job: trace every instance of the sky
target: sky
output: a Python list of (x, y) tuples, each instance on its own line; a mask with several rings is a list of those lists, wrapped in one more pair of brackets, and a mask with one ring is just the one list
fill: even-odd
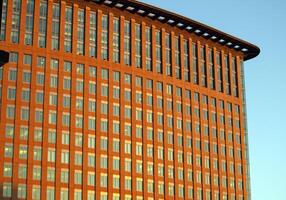
[(143, 2), (163, 8), (185, 16), (213, 27), (257, 45), (261, 50), (260, 56), (245, 62), (246, 89), (248, 120), (248, 128), (250, 152), (250, 166), (251, 180), (252, 200), (286, 200), (286, 92), (286, 16), (286, 0), (190, 0), (140, 0)]

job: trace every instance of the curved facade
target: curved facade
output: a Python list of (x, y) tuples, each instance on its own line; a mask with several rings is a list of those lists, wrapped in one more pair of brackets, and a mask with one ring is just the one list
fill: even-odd
[(115, 199), (206, 199), (241, 200), (250, 198), (244, 89), (243, 61), (258, 55), (259, 49), (255, 46), (202, 24), (146, 4), (131, 0), (125, 1), (99, 1), (3, 0), (2, 17), (0, 36), (0, 48), (10, 52), (10, 60), (0, 70), (0, 199), (89, 199)]

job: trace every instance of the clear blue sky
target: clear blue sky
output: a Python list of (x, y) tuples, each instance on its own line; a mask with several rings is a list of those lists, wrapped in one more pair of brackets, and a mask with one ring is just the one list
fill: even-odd
[(252, 195), (252, 200), (286, 200), (286, 105), (286, 33), (286, 0), (195, 0), (141, 0), (141, 1), (167, 9), (188, 17), (216, 28), (255, 44), (261, 48), (261, 54), (256, 58), (245, 63), (246, 86), (247, 98), (248, 119), (250, 154)]

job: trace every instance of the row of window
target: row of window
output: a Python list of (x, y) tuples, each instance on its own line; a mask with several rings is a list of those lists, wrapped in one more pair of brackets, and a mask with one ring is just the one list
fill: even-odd
[[(244, 199), (242, 195), (238, 195), (237, 197), (235, 193), (228, 194), (224, 191), (221, 195), (216, 189), (212, 194), (210, 190), (207, 190), (204, 195), (202, 188), (197, 188), (195, 193), (193, 188), (191, 187), (186, 188), (182, 185), (178, 185), (178, 192), (179, 193), (175, 194), (175, 187), (174, 183), (170, 183), (166, 185), (160, 182), (155, 186), (154, 181), (149, 180), (147, 184), (147, 190), (149, 194), (154, 192), (156, 186), (159, 196), (160, 195), (164, 195), (172, 197), (176, 196), (179, 198), (184, 198), (186, 194), (186, 196), (191, 199), (203, 200), (203, 194), (206, 200), (212, 200), (210, 199), (219, 200), (219, 199), (226, 200), (242, 200)], [(119, 199), (131, 200), (133, 195), (129, 194), (121, 195), (115, 192), (109, 195), (107, 192), (100, 192), (100, 200), (107, 200), (110, 195), (112, 200), (121, 200)], [(17, 188), (17, 197), (20, 199), (25, 199), (27, 196), (27, 184), (19, 184)], [(12, 184), (7, 182), (3, 183), (3, 197), (8, 198), (12, 198)], [(37, 200), (41, 199), (41, 186), (37, 185), (33, 185), (31, 190), (33, 200)], [(50, 200), (55, 200), (55, 187), (47, 187), (45, 191), (46, 191), (46, 198)], [(68, 188), (62, 187), (60, 190), (60, 200), (69, 200), (69, 192), (70, 192)], [(82, 200), (83, 191), (80, 189), (76, 189), (72, 191), (75, 200)], [(143, 190), (143, 183), (142, 178), (136, 178), (136, 187), (137, 191)], [(95, 190), (87, 190), (87, 200), (95, 200)], [(113, 176), (113, 186), (116, 187), (120, 180), (117, 176)], [(130, 179), (125, 179), (125, 186), (128, 187), (132, 184)], [(101, 184), (107, 184), (104, 179), (107, 179), (104, 174), (101, 177), (102, 181)], [(136, 195), (135, 200), (143, 200), (143, 196)], [(168, 193), (166, 195), (164, 190), (167, 189)], [(150, 196), (148, 199), (153, 200), (154, 198)]]
[[(154, 158), (154, 155), (159, 160), (176, 161), (179, 163), (184, 163), (184, 153), (179, 149), (176, 153), (172, 147), (166, 148), (159, 146), (154, 150), (154, 146), (149, 144), (143, 147), (143, 144), (137, 141), (135, 145), (135, 151), (132, 153), (137, 156), (142, 157), (144, 152), (145, 151), (148, 158)], [(102, 137), (100, 141), (100, 149), (102, 152), (106, 152), (109, 145), (113, 153), (118, 154), (120, 153), (120, 150), (125, 153), (126, 156), (131, 155), (132, 151), (132, 145), (130, 141), (124, 141), (124, 147), (120, 147), (120, 141), (117, 139), (113, 139), (112, 144), (108, 145), (108, 138)], [(196, 141), (195, 145), (196, 149), (201, 150), (202, 146), (205, 153), (209, 153), (211, 150), (213, 154), (218, 154), (218, 150), (220, 149), (220, 156), (225, 157), (227, 153), (229, 158), (234, 158), (235, 151), (233, 147), (226, 148), (223, 144), (219, 146), (215, 143), (211, 145), (212, 151), (208, 142), (201, 143), (200, 139)], [(28, 159), (28, 149), (27, 145), (20, 145), (19, 152), (19, 159)], [(42, 150), (40, 146), (36, 146), (34, 149), (33, 159), (37, 160), (41, 160)], [(5, 147), (5, 157), (12, 158), (13, 156), (13, 145), (7, 144)], [(82, 165), (82, 160), (83, 156), (81, 150), (78, 150), (77, 157), (79, 163), (74, 163), (78, 165)], [(67, 134), (62, 134), (62, 140), (63, 138), (62, 144), (66, 146), (69, 141), (69, 138), (64, 138), (70, 136)], [(241, 149), (236, 149), (236, 159), (241, 161), (242, 157), (242, 153)], [(187, 164), (192, 164), (192, 156), (188, 151), (186, 158)], [(55, 158), (56, 152), (52, 147), (48, 149), (48, 154)], [(68, 164), (69, 160), (68, 151), (66, 159), (64, 163)], [(36, 134), (33, 138), (37, 141), (41, 141)], [(193, 144), (187, 144), (187, 148), (191, 148)], [(51, 160), (50, 161), (48, 157), (48, 162), (55, 162), (55, 159)], [(199, 166), (202, 166), (199, 162), (195, 163)], [(62, 158), (65, 158), (64, 154), (62, 154)], [(77, 138), (81, 135), (76, 135)], [(79, 144), (75, 145), (79, 147)], [(68, 147), (64, 146), (62, 147), (66, 148)], [(163, 152), (166, 151), (166, 154)]]
[[(154, 162), (147, 162), (146, 167), (146, 171), (144, 175), (150, 176), (154, 176), (154, 171), (157, 167), (157, 173), (158, 177), (162, 178), (167, 174), (168, 179), (174, 179), (176, 175), (176, 180), (182, 181), (186, 180), (189, 182), (203, 183), (207, 185), (213, 184), (216, 186), (222, 185), (225, 189), (228, 186), (223, 181), (219, 181), (218, 171), (214, 171), (213, 181), (211, 181), (210, 173), (206, 171), (203, 175), (199, 169), (195, 171), (196, 176), (194, 180), (192, 169), (185, 169), (179, 167), (174, 171), (174, 166), (169, 164), (166, 167), (162, 164), (160, 162), (156, 168), (154, 168)], [(13, 173), (13, 167), (12, 163), (5, 162), (3, 167), (3, 177), (11, 178), (12, 177), (18, 177), (18, 179), (27, 179), (27, 165), (23, 164), (19, 164), (17, 173)], [(119, 173), (121, 166), (127, 174), (131, 173), (131, 158), (126, 158), (124, 162), (124, 166), (120, 165), (120, 161), (119, 157), (112, 157), (112, 163), (108, 165), (113, 171), (114, 174)], [(37, 181), (43, 180), (41, 175), (42, 171), (41, 166), (35, 164), (33, 167), (31, 179)], [(61, 174), (60, 183), (69, 183), (69, 169), (63, 166), (61, 169)], [(55, 176), (56, 170), (51, 166), (47, 168), (47, 174), (45, 175), (48, 182), (55, 182)], [(101, 171), (106, 171), (108, 164), (108, 156), (103, 154), (100, 158), (100, 167)], [(142, 160), (136, 160), (134, 171), (136, 172), (137, 176), (143, 175), (143, 166)], [(76, 167), (76, 171), (80, 174), (78, 177), (75, 177), (74, 183), (78, 185), (82, 185), (82, 173), (81, 168)], [(234, 180), (234, 165), (232, 162), (228, 171), (230, 173), (229, 178)], [(226, 162), (222, 160), (221, 164), (223, 173), (221, 176), (226, 176)], [(240, 164), (236, 167), (239, 177), (242, 177), (242, 168)], [(88, 166), (94, 169), (94, 162), (89, 159)], [(218, 162), (213, 162), (213, 170), (217, 170), (215, 168)], [(86, 173), (94, 175), (94, 174), (94, 170), (90, 170)], [(94, 183), (87, 182), (87, 185), (94, 186)], [(231, 184), (231, 188), (235, 189), (235, 184)], [(205, 170), (211, 168), (208, 166), (206, 166)], [(206, 177), (204, 181), (203, 180), (202, 176)], [(95, 178), (93, 175), (93, 180)], [(206, 161), (210, 161), (206, 159)]]
[[(162, 74), (164, 69), (166, 76), (174, 76), (178, 79), (182, 79), (189, 82), (213, 89), (238, 97), (238, 62), (235, 57), (231, 57), (227, 54), (219, 52), (214, 53), (214, 50), (198, 44), (189, 42), (189, 40), (176, 36), (172, 37), (168, 32), (164, 36), (160, 30), (149, 27), (142, 29), (141, 24), (135, 23), (134, 27), (128, 19), (121, 22), (119, 18), (114, 18), (110, 21), (108, 15), (104, 15), (99, 19), (96, 12), (90, 11), (88, 17), (84, 9), (75, 9), (67, 5), (62, 14), (60, 10), (60, 4), (52, 3), (52, 19), (51, 50), (59, 51), (61, 34), (64, 41), (64, 51), (71, 54), (75, 45), (77, 54), (82, 55), (89, 54), (90, 57), (100, 57), (105, 60), (112, 60), (115, 62), (121, 62), (129, 66), (131, 65), (131, 43), (132, 33), (131, 29), (135, 29), (134, 33), (135, 55), (135, 66), (150, 71), (154, 70), (158, 73)], [(48, 5), (47, 1), (41, 0), (40, 5), (38, 44), (39, 48), (46, 48), (47, 22)], [(27, 0), (27, 5), (25, 33), (24, 45), (32, 45), (33, 39), (34, 19), (34, 0)], [(12, 28), (11, 35), (11, 42), (15, 43), (19, 43), (21, 4), (21, 0), (13, 0)], [(5, 40), (5, 32), (6, 22), (2, 20), (0, 40)], [(64, 31), (60, 31), (60, 18), (64, 19), (65, 27)], [(6, 18), (7, 0), (4, 0), (3, 18)], [(112, 43), (113, 50), (111, 55), (109, 55), (109, 43)], [(145, 62), (143, 67), (142, 51), (145, 51)], [(101, 47), (100, 52), (97, 52), (97, 46), (99, 42)], [(100, 20), (101, 28), (101, 33), (98, 32), (98, 26)], [(85, 52), (85, 46), (87, 43), (89, 48), (88, 52)], [(113, 28), (113, 32), (111, 38), (109, 38), (109, 33)], [(119, 30), (123, 22), (124, 30)], [(122, 37), (124, 47), (120, 47)], [(77, 27), (73, 27), (75, 20), (77, 23)], [(145, 45), (142, 41), (143, 35), (145, 38)], [(119, 59), (123, 53), (123, 61)], [(76, 11), (76, 19), (73, 18), (74, 14)], [(85, 29), (88, 23), (89, 30)], [(73, 35), (76, 35), (76, 40), (73, 39)], [(163, 54), (165, 57), (165, 62), (163, 62)], [(100, 36), (102, 41), (97, 41)], [(89, 38), (85, 38), (88, 32)], [(174, 56), (171, 50), (174, 49)], [(206, 79), (209, 75), (209, 81)]]
[[(90, 78), (97, 78), (97, 71), (96, 67), (92, 66), (87, 67), (83, 64), (76, 64), (76, 75), (84, 75), (86, 69), (88, 71)], [(111, 75), (114, 82), (119, 84), (122, 78), (123, 79), (125, 86), (131, 85), (132, 81), (132, 76), (126, 73), (123, 77), (121, 77), (121, 73), (117, 71), (113, 71)], [(155, 82), (149, 78), (145, 80), (146, 87), (150, 92), (154, 89), (159, 93), (163, 93), (163, 83), (159, 81)], [(174, 92), (177, 97), (183, 97), (183, 89), (180, 87), (175, 87), (170, 84), (166, 84), (165, 93), (172, 96)], [(205, 95), (202, 95), (201, 99), (199, 93), (195, 92), (193, 94), (194, 101), (202, 101), (203, 104), (211, 103), (212, 106), (216, 106), (216, 100)], [(31, 72), (24, 70), (22, 75), (22, 79), (23, 83), (31, 84)], [(63, 89), (70, 90), (71, 88), (71, 80), (70, 75), (65, 75), (63, 83)], [(38, 72), (37, 74), (36, 81), (37, 85), (44, 85), (45, 76), (45, 72)], [(57, 73), (55, 74), (52, 72), (50, 79), (50, 86), (57, 88), (58, 86), (58, 80)], [(11, 68), (8, 76), (8, 80), (13, 81), (17, 81), (17, 69)], [(59, 66), (59, 59), (50, 59), (50, 66), (51, 70), (58, 70)], [(63, 70), (68, 73), (72, 72), (72, 63), (66, 60), (63, 64)], [(101, 79), (108, 81), (109, 79), (109, 70), (103, 68), (100, 73)], [(135, 76), (135, 83), (136, 87), (141, 88), (143, 87), (143, 78), (140, 76)], [(46, 63), (45, 57), (37, 57), (37, 64), (40, 68), (45, 67)], [(18, 54), (13, 51), (10, 55), (10, 63), (18, 63)], [(24, 57), (24, 64), (31, 65), (32, 60), (32, 56), (25, 54)], [(184, 95), (184, 99), (188, 100), (191, 99), (191, 91), (186, 89)], [(220, 100), (218, 103), (220, 108), (224, 110), (224, 102)], [(228, 111), (232, 111), (232, 107), (231, 103), (227, 103), (227, 107)], [(233, 109), (237, 112), (239, 112), (239, 108), (236, 104)], [(89, 86), (90, 90), (95, 90), (95, 86)], [(3, 68), (0, 72), (0, 79), (2, 79)], [(82, 88), (83, 84), (78, 83), (79, 86), (76, 88)], [(80, 78), (77, 82), (81, 82)], [(91, 82), (95, 84), (95, 80)]]
[[(210, 134), (216, 138), (218, 134), (216, 127), (211, 127), (207, 124), (202, 124), (197, 121), (193, 121), (194, 127), (192, 127), (192, 123), (190, 119), (187, 119), (184, 123), (181, 118), (174, 119), (172, 115), (168, 115), (164, 116), (162, 113), (158, 113), (154, 116), (151, 110), (145, 113), (146, 121), (150, 126), (154, 123), (154, 120), (156, 120), (157, 126), (163, 128), (164, 123), (166, 123), (166, 128), (171, 129), (175, 129), (181, 132), (183, 131), (187, 133), (194, 132), (205, 136), (209, 136)], [(84, 118), (82, 114), (76, 114), (75, 116), (71, 116), (70, 112), (65, 111), (59, 116), (58, 115), (56, 110), (50, 109), (48, 117), (48, 123), (52, 125), (60, 124), (66, 127), (70, 127), (71, 118), (75, 120), (75, 128), (83, 128), (83, 123), (85, 119), (88, 121), (88, 130), (95, 130), (96, 126), (96, 120), (95, 116), (89, 116)], [(22, 106), (20, 110), (20, 120), (25, 121), (30, 121), (30, 111), (29, 107)], [(16, 106), (8, 104), (6, 108), (6, 115), (7, 119), (15, 119), (16, 112), (15, 107)], [(108, 132), (108, 122), (110, 121), (106, 118), (100, 118), (100, 126), (98, 127), (101, 132)], [(35, 122), (42, 123), (44, 119), (44, 114), (42, 109), (37, 109), (34, 111), (35, 115)], [(143, 121), (143, 111), (140, 109), (136, 109), (136, 115), (135, 119), (138, 123)], [(124, 119), (128, 119), (131, 120), (132, 112), (131, 107), (125, 107), (124, 114)], [(119, 123), (115, 120), (109, 122), (114, 125), (111, 130), (117, 134), (120, 129)], [(113, 110), (113, 117), (120, 117), (119, 105), (114, 105)], [(104, 102), (101, 106), (101, 114), (108, 114), (108, 104)], [(96, 103), (91, 100), (89, 107), (90, 111), (93, 112), (95, 111), (95, 106), (91, 103)], [(235, 128), (240, 130), (240, 124), (238, 119), (235, 119)], [(225, 137), (224, 129), (220, 129), (220, 136), (223, 140)], [(232, 128), (232, 119), (227, 117), (228, 121), (228, 126)], [(221, 114), (221, 117), (219, 123), (224, 125), (224, 118)], [(126, 122), (125, 129), (129, 129), (128, 126), (128, 122)], [(216, 122), (216, 118), (213, 119), (212, 122)], [(76, 106), (78, 107), (84, 105), (81, 104)], [(129, 131), (124, 132), (129, 135)], [(174, 126), (174, 122), (176, 122), (176, 126)], [(57, 118), (61, 117), (61, 119)]]

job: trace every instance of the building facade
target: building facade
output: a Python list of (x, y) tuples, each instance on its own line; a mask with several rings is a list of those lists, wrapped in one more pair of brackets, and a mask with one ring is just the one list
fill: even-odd
[(259, 49), (253, 45), (195, 21), (134, 0), (95, 0), (91, 1), (49, 0), (3, 0), (1, 28), (0, 33), (0, 48), (10, 53), (9, 63), (5, 64), (0, 70), (0, 199), (66, 199), (85, 200), (153, 199), (246, 200), (250, 198), (247, 133), (245, 106), (243, 62), (259, 54)]

